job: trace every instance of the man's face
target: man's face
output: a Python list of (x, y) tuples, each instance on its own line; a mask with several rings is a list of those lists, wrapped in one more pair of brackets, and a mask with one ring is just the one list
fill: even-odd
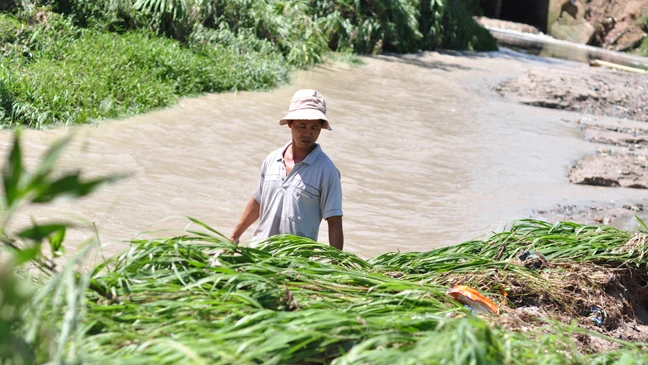
[(322, 122), (319, 120), (295, 120), (288, 124), (290, 125), (294, 146), (300, 148), (304, 149), (308, 149), (312, 147), (316, 142), (320, 134), (322, 127)]

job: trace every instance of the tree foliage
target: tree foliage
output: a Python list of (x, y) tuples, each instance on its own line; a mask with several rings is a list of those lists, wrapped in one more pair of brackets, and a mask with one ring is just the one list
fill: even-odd
[(317, 63), (325, 51), (351, 49), (359, 53), (374, 53), (385, 51), (402, 53), (443, 48), (481, 50), (491, 50), (496, 48), (495, 42), (488, 32), (475, 23), (471, 16), (478, 8), (477, 1), (445, 0), (225, 0), (220, 1), (206, 0), (57, 0), (31, 0), (34, 7), (49, 6), (52, 10), (72, 17), (76, 23), (82, 26), (92, 25), (111, 30), (125, 30), (139, 28), (147, 28), (164, 35), (183, 41), (192, 39), (191, 35), (198, 29), (206, 28), (219, 31), (224, 29), (236, 33), (243, 32), (276, 44), (288, 61), (297, 65)]

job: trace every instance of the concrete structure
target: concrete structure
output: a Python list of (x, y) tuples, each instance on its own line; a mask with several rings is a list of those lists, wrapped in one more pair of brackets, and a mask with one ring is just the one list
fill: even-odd
[(481, 0), (481, 5), (487, 17), (527, 24), (534, 26), (544, 33), (551, 35), (558, 39), (566, 40), (582, 44), (587, 44), (593, 36), (595, 29), (584, 18), (585, 8), (583, 0)]
[(548, 34), (556, 38), (582, 44), (588, 44), (595, 32), (594, 27), (584, 18), (585, 10), (585, 6), (581, 0), (572, 1), (570, 0), (550, 0), (547, 18), (547, 26)]

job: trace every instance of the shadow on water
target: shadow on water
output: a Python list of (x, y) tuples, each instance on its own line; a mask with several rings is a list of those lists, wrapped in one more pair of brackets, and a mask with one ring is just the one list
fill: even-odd
[(434, 70), (449, 71), (461, 70), (466, 71), (474, 70), (475, 68), (464, 65), (437, 60), (425, 59), (421, 57), (425, 55), (424, 51), (423, 53), (415, 54), (402, 55), (387, 53), (381, 55), (369, 57), (375, 59), (388, 62), (412, 65)]
[(523, 52), (522, 50), (500, 47), (500, 51), (486, 52), (472, 52), (448, 50), (440, 50), (439, 53), (458, 57), (464, 57), (472, 59), (499, 59), (512, 60), (522, 62), (528, 62), (539, 63), (549, 65), (564, 65), (570, 62), (578, 62), (540, 56), (535, 54)]
[[(545, 57), (509, 48), (500, 48), (500, 51), (486, 52), (460, 51), (452, 50), (437, 50), (440, 55), (478, 60), (488, 59), (495, 60), (499, 59), (527, 63), (544, 64), (552, 66), (577, 65), (579, 62), (561, 59)], [(476, 67), (454, 62), (447, 59), (432, 59), (426, 56), (430, 52), (419, 52), (421, 53), (403, 55), (387, 53), (381, 55), (368, 57), (369, 58), (394, 63), (416, 66), (432, 70), (436, 70), (449, 72), (458, 70), (465, 71), (486, 71), (484, 68)]]

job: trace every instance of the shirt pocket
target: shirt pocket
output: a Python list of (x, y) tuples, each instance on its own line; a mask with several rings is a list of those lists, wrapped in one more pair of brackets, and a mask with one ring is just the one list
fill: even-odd
[(290, 182), (293, 189), (293, 193), (296, 199), (300, 201), (315, 201), (319, 202), (319, 199), (321, 195), (321, 191), (317, 189), (298, 180)]

